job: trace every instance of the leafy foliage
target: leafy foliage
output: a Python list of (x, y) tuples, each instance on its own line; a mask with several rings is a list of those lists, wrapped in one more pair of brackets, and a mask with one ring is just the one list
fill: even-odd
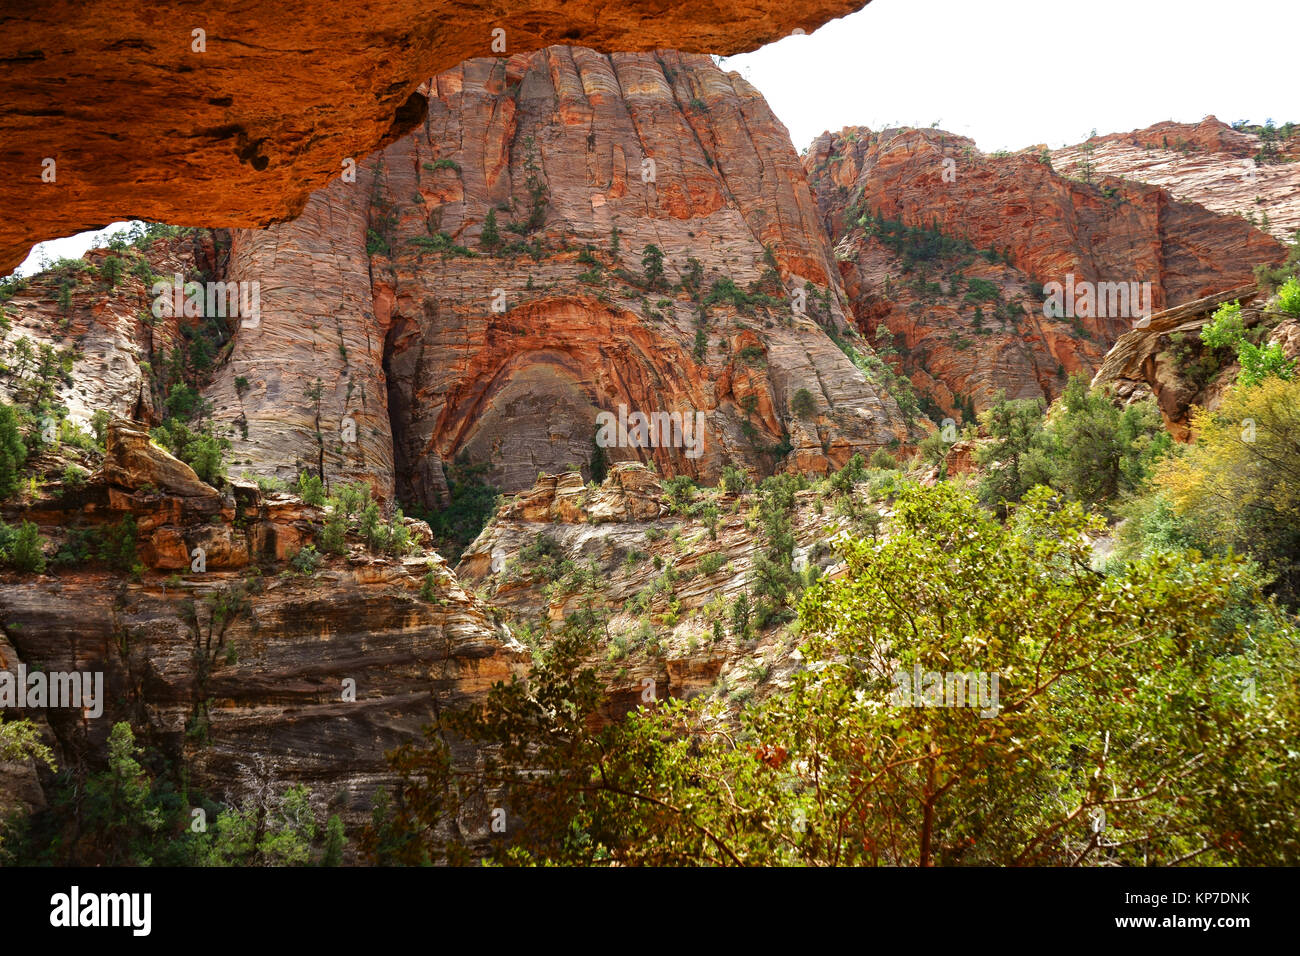
[(0, 401), (0, 501), (13, 495), (21, 483), (22, 469), (27, 457), (27, 447), (21, 432), (21, 415), (19, 410)]
[[(306, 786), (291, 786), (279, 793), (264, 788), (237, 806), (223, 805), (178, 788), (171, 775), (151, 769), (165, 764), (159, 753), (140, 747), (129, 723), (119, 722), (111, 730), (104, 768), (90, 773), (85, 767), (64, 769), (55, 780), (49, 807), (17, 826), (17, 838), (5, 848), (16, 865), (191, 866), (264, 866), (339, 865), (346, 840), (339, 817), (331, 817), (323, 831)], [(194, 827), (191, 805), (213, 820), (209, 827)]]
[[(1287, 861), (1300, 849), (1292, 806), (1300, 790), (1300, 761), (1287, 749), (1300, 723), (1295, 630), (1264, 603), (1246, 620), (1232, 610), (1258, 597), (1236, 558), (1182, 560), (1155, 554), (1104, 574), (1091, 569), (1088, 539), (1101, 520), (1039, 488), (1002, 524), (950, 486), (901, 491), (893, 535), (883, 542), (845, 541), (848, 574), (813, 585), (800, 604), (804, 665), (787, 689), (747, 706), (736, 724), (721, 719), (718, 700), (651, 702), (615, 720), (588, 657), (604, 623), (590, 607), (568, 617), (527, 680), (497, 683), (481, 705), (441, 717), (420, 742), (389, 754), (401, 781), (394, 799), (381, 801), (360, 845), (367, 858), (382, 863), (465, 862), (480, 854), (508, 864), (721, 865), (1145, 864)], [(999, 674), (999, 695), (989, 708), (902, 706), (894, 696), (898, 673), (912, 669)], [(485, 757), (474, 767), (453, 758), (452, 742), (473, 742)], [(512, 824), (502, 835), (488, 831), (492, 808), (501, 808)], [(1250, 674), (1267, 675), (1249, 695), (1239, 682)]]
[(1051, 418), (1045, 421), (1042, 400), (1001, 400), (980, 416), (980, 423), (994, 441), (978, 450), (977, 459), (984, 471), (980, 480), (981, 499), (988, 505), (1017, 501), (1032, 487), (1041, 484), (1066, 492), (1071, 498), (1091, 506), (1115, 500), (1119, 495), (1140, 489), (1157, 461), (1170, 450), (1171, 442), (1158, 411), (1150, 400), (1119, 407), (1106, 390), (1090, 390), (1085, 376), (1071, 378)]
[(1156, 473), (1156, 486), (1199, 538), (1219, 548), (1232, 548), (1249, 555), (1278, 577), (1278, 586), (1290, 604), (1300, 599), (1300, 485), (1295, 478), (1300, 466), (1300, 382), (1271, 377), (1250, 388), (1239, 383), (1227, 391), (1215, 413), (1198, 410), (1191, 423), (1199, 438), (1181, 457), (1168, 460)]
[[(1237, 382), (1246, 387), (1254, 386), (1271, 376), (1289, 380), (1293, 376), (1295, 361), (1287, 358), (1280, 343), (1259, 344), (1251, 340), (1244, 326), (1240, 302), (1231, 302), (1219, 307), (1208, 324), (1201, 331), (1202, 340), (1211, 348), (1234, 347), (1241, 368)], [(1300, 297), (1300, 290), (1295, 294)]]
[(425, 511), (416, 507), (411, 508), (412, 514), (427, 521), (433, 531), (438, 550), (452, 562), (456, 562), (467, 546), (475, 540), (495, 512), (500, 492), (485, 480), (490, 464), (471, 464), (467, 461), (457, 461), (446, 468), (448, 491), (447, 505), (438, 511)]

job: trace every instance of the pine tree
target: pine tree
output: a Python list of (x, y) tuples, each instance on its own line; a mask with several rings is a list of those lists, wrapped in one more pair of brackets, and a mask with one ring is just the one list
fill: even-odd
[(643, 251), (642, 263), (647, 285), (652, 289), (657, 287), (662, 281), (664, 274), (663, 266), (664, 254), (658, 247), (652, 244), (647, 244)]
[(20, 482), (22, 467), (26, 460), (27, 450), (19, 428), (20, 421), (18, 412), (11, 406), (0, 402), (0, 499), (7, 498), (15, 492)]
[(496, 220), (494, 209), (489, 209), (480, 236), (480, 245), (485, 249), (492, 250), (499, 246), (501, 239)]

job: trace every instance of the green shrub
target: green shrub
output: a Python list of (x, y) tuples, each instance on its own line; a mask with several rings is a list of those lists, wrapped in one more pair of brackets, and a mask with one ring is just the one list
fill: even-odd
[(1278, 291), (1278, 308), (1287, 314), (1300, 316), (1300, 278), (1292, 277), (1281, 286)]
[(109, 255), (104, 258), (99, 270), (100, 277), (104, 279), (110, 289), (115, 288), (124, 273), (124, 260), (116, 255)]
[(428, 171), (436, 171), (446, 169), (453, 170), (459, 172), (461, 168), (457, 162), (449, 158), (442, 158), (433, 161), (424, 163), (423, 168)]
[(61, 482), (65, 489), (70, 490), (75, 490), (84, 486), (89, 472), (85, 469), (79, 466), (70, 464), (64, 468), (61, 479)]
[(292, 558), (290, 562), (293, 568), (300, 573), (306, 575), (312, 575), (318, 570), (324, 560), (322, 556), (313, 545), (308, 544), (298, 551)]
[(24, 521), (14, 530), (0, 524), (0, 558), (17, 570), (24, 573), (43, 573), (46, 568), (46, 560), (42, 546), (43, 542), (36, 524)]
[[(1279, 342), (1262, 345), (1252, 342), (1246, 334), (1239, 301), (1221, 305), (1213, 315), (1212, 321), (1201, 329), (1201, 339), (1212, 348), (1235, 347), (1240, 368), (1238, 382), (1245, 387), (1255, 386), (1270, 376), (1290, 380), (1294, 372), (1295, 361), (1287, 357)], [(1300, 308), (1300, 283), (1296, 283), (1294, 294), (1297, 298), (1297, 308)]]
[(329, 553), (339, 555), (347, 555), (347, 537), (348, 523), (346, 514), (336, 505), (327, 517), (318, 539), (321, 549)]
[(192, 467), (199, 478), (210, 485), (217, 486), (226, 478), (226, 469), (223, 458), (224, 453), (229, 447), (229, 442), (210, 434), (203, 434), (195, 437), (184, 449), (182, 457)]
[(108, 525), (99, 530), (96, 536), (96, 557), (114, 570), (125, 573), (130, 572), (138, 565), (138, 529), (134, 516), (129, 515), (116, 524)]
[(693, 502), (697, 491), (697, 487), (693, 479), (687, 475), (679, 475), (667, 480), (663, 485), (666, 498), (668, 502), (670, 513), (689, 516), (694, 513)]
[(0, 500), (8, 498), (14, 494), (21, 483), (22, 469), (27, 457), (27, 447), (21, 432), (21, 412), (13, 406), (0, 402)]
[(325, 503), (326, 497), (322, 480), (319, 476), (304, 472), (299, 475), (296, 492), (306, 505), (321, 506)]
[(709, 576), (719, 571), (726, 562), (724, 555), (720, 552), (712, 551), (705, 554), (699, 561), (697, 565), (697, 572), (703, 576)]
[(653, 244), (647, 244), (643, 249), (642, 263), (644, 274), (644, 280), (647, 287), (654, 289), (662, 283), (664, 276), (664, 252)]
[(883, 448), (878, 448), (873, 452), (868, 464), (872, 469), (883, 470), (895, 470), (899, 468), (899, 464), (896, 458)]
[(976, 304), (986, 302), (994, 302), (1000, 298), (1000, 290), (994, 283), (975, 277), (971, 277), (967, 280), (968, 290), (964, 297), (963, 301), (970, 304)]
[(495, 209), (489, 209), (479, 238), (480, 246), (489, 251), (495, 250), (501, 243), (501, 237), (496, 220)]
[(727, 464), (723, 469), (721, 487), (724, 494), (731, 495), (738, 495), (750, 490), (753, 486), (751, 479), (745, 471)]
[[(500, 494), (499, 490), (484, 479), (490, 467), (488, 463), (471, 464), (465, 459), (461, 459), (444, 468), (449, 493), (446, 506), (436, 511), (430, 511), (415, 507), (407, 507), (408, 513), (427, 522), (432, 530), (438, 550), (452, 563), (458, 561), (465, 548), (476, 539), (495, 512)], [(595, 479), (597, 467), (593, 458), (592, 472)]]

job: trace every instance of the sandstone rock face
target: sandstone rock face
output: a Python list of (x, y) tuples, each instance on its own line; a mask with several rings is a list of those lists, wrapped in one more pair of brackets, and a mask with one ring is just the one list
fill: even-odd
[(1093, 379), (1093, 386), (1109, 386), (1123, 401), (1132, 401), (1151, 396), (1160, 409), (1167, 428), (1178, 441), (1191, 440), (1190, 419), (1194, 405), (1214, 411), (1228, 386), (1235, 381), (1239, 369), (1235, 360), (1222, 358), (1201, 343), (1200, 333), (1220, 305), (1237, 300), (1247, 307), (1242, 310), (1243, 323), (1250, 328), (1267, 321), (1272, 326), (1265, 343), (1277, 342), (1289, 358), (1300, 356), (1300, 322), (1268, 313), (1267, 304), (1259, 301), (1256, 285), (1249, 285), (1190, 302), (1152, 317), (1149, 326), (1128, 332), (1117, 341)]
[[(614, 709), (636, 706), (651, 681), (658, 699), (713, 694), (740, 704), (749, 694), (764, 694), (784, 681), (797, 664), (796, 641), (785, 626), (770, 627), (749, 639), (737, 635), (731, 623), (733, 602), (751, 587), (755, 559), (763, 549), (763, 535), (754, 528), (754, 494), (717, 498), (716, 536), (710, 533), (707, 519), (669, 514), (657, 480), (645, 467), (634, 464), (615, 468), (599, 488), (570, 496), (570, 507), (558, 514), (535, 505), (560, 500), (556, 490), (580, 476), (542, 476), (534, 487), (503, 509), (462, 556), (455, 572), (464, 585), (487, 597), (519, 634), (536, 628), (539, 618), (561, 623), (567, 615), (589, 606), (609, 613), (608, 639), (599, 649), (598, 671), (611, 690)], [(816, 491), (800, 491), (791, 514), (795, 567), (832, 568), (839, 559), (827, 539), (838, 520), (819, 512)], [(610, 508), (635, 489), (640, 507)], [(551, 556), (551, 564), (530, 559), (531, 548)], [(591, 573), (589, 588), (580, 583), (580, 574)]]
[(1276, 163), (1260, 156), (1263, 145), (1259, 135), (1234, 129), (1210, 115), (1198, 124), (1161, 123), (1142, 130), (1098, 137), (1081, 144), (1052, 152), (1053, 164), (1063, 171), (1078, 174), (1081, 163), (1090, 164), (1097, 173), (1159, 186), (1178, 199), (1194, 202), (1225, 215), (1246, 217), (1282, 242), (1294, 241), (1300, 221), (1300, 139), (1296, 134), (1276, 145)]
[[(877, 132), (856, 128), (818, 137), (803, 159), (834, 243), (856, 320), (873, 342), (883, 329), (898, 351), (895, 360), (922, 396), (946, 415), (964, 417), (987, 406), (1001, 390), (1011, 397), (1056, 397), (1070, 374), (1096, 371), (1110, 344), (1135, 325), (1142, 283), (1150, 283), (1150, 311), (1243, 284), (1256, 264), (1281, 259), (1281, 246), (1247, 223), (1174, 198), (1158, 187), (1100, 177), (1096, 186), (1063, 177), (1031, 151), (1008, 156), (986, 156), (965, 138), (937, 130), (894, 129)], [(1108, 307), (1107, 314), (1047, 317), (1042, 285), (1067, 282), (1070, 275), (1076, 284), (1140, 283), (1127, 311)], [(904, 236), (874, 220), (872, 214), (913, 227), (932, 228), (958, 242), (940, 246), (938, 236)]]
[[(347, 556), (328, 559), (312, 574), (284, 569), (284, 560), (312, 541), (323, 517), (321, 511), (283, 494), (264, 499), (253, 484), (236, 484), (229, 502), (204, 515), (194, 498), (163, 493), (130, 495), (96, 480), (76, 494), (31, 504), (20, 517), (36, 522), (55, 547), (73, 533), (130, 518), (138, 530), (140, 568), (130, 578), (93, 560), (40, 575), (0, 574), (0, 667), (39, 663), (48, 670), (102, 672), (105, 708), (99, 718), (68, 709), (49, 709), (27, 715), (47, 719), (61, 766), (102, 752), (113, 722), (126, 719), (153, 746), (189, 767), (196, 788), (235, 804), (268, 785), (277, 791), (304, 782), (352, 827), (367, 818), (376, 787), (393, 782), (383, 754), (431, 722), (437, 706), (459, 707), (520, 669), (527, 653), (479, 600), (462, 588), (439, 556), (421, 552), (405, 558), (372, 556), (356, 543)], [(0, 800), (40, 805), (31, 788), (33, 767), (0, 766)], [(187, 551), (193, 545), (208, 548), (206, 572), (192, 572)], [(177, 542), (179, 563), (161, 542)]]
[[(48, 803), (41, 785), (41, 773), (44, 766), (32, 757), (25, 760), (0, 760), (0, 817), (16, 812), (37, 812), (46, 808)], [(62, 766), (62, 754), (58, 752), (59, 743), (42, 712), (34, 712), (28, 717), (36, 726), (40, 741), (52, 750), (57, 766)], [(0, 670), (16, 676), (22, 660), (4, 633), (0, 630)]]
[(615, 466), (597, 490), (591, 492), (576, 471), (560, 475), (540, 475), (534, 487), (517, 495), (500, 510), (505, 519), (528, 522), (573, 523), (639, 520), (654, 520), (666, 514), (668, 509), (661, 484), (653, 472), (640, 463), (622, 463)]
[[(85, 429), (96, 411), (157, 423), (163, 417), (155, 377), (182, 339), (182, 328), (193, 323), (174, 311), (170, 294), (166, 294), (156, 317), (152, 279), (174, 284), (176, 274), (184, 279), (224, 268), (224, 255), (219, 249), (226, 237), (206, 232), (198, 236), (159, 240), (130, 260), (133, 267), (125, 269), (113, 288), (95, 271), (52, 270), (35, 275), (1, 304), (9, 327), (0, 329), (0, 341), (12, 367), (20, 339), (27, 339), (33, 354), (47, 347), (56, 351), (70, 351), (74, 359), (70, 374), (55, 383), (55, 398), (68, 409), (68, 418)], [(10, 401), (17, 401), (21, 376), (32, 373), (30, 367), (20, 374), (0, 379), (0, 394)], [(106, 250), (92, 250), (84, 257), (87, 264), (98, 269), (111, 254)]]
[(369, 168), (362, 164), (355, 184), (338, 182), (312, 196), (299, 219), (259, 231), (237, 230), (233, 236), (227, 279), (258, 289), (260, 313), (256, 322), (236, 326), (231, 353), (205, 392), (217, 420), (239, 425), (232, 433), (234, 469), (292, 480), (304, 469), (338, 481), (367, 480), (381, 497), (392, 497), (393, 451), (383, 359), (388, 321), (374, 309), (366, 235), (369, 191), (374, 183)]
[(106, 453), (102, 468), (103, 479), (109, 484), (131, 491), (136, 491), (149, 486), (169, 495), (198, 498), (220, 498), (217, 490), (199, 479), (192, 468), (152, 442), (147, 431), (134, 423), (118, 419), (109, 424), (106, 437)]
[(426, 102), (416, 89), (425, 79), (470, 57), (529, 51), (557, 42), (578, 42), (605, 49), (643, 50), (667, 47), (724, 53), (746, 51), (802, 28), (807, 31), (864, 5), (865, 0), (810, 0), (797, 6), (771, 1), (673, 6), (642, 0), (616, 6), (587, 0), (518, 0), (506, 6), (392, 1), (355, 9), (291, 0), (251, 4), (223, 0), (202, 6), (125, 0), (76, 4), (56, 1), (7, 10), (0, 45), (0, 86), (7, 109), (0, 121), (0, 136), (8, 147), (0, 162), (0, 204), (8, 214), (0, 225), (0, 271), (11, 271), (34, 242), (131, 218), (209, 226), (259, 226), (297, 216), (311, 193), (338, 175), (347, 159), (358, 161), (421, 123)]
[[(653, 460), (661, 472), (714, 480), (732, 460), (766, 473), (784, 459), (785, 467), (823, 472), (858, 452), (909, 439), (909, 426), (881, 385), (870, 382), (827, 334), (845, 334), (844, 293), (804, 175), (784, 128), (745, 80), (717, 69), (707, 57), (672, 53), (603, 55), (581, 48), (555, 47), (530, 55), (474, 60), (429, 81), (430, 114), (422, 126), (362, 165), (354, 182), (337, 181), (315, 195), (294, 223), (234, 233), (229, 278), (261, 284), (261, 326), (236, 329), (233, 350), (208, 391), (218, 419), (246, 423), (247, 437), (233, 437), (236, 466), (289, 478), (305, 466), (334, 479), (367, 479), (380, 495), (436, 507), (447, 488), (446, 467), (458, 459), (490, 465), (491, 482), (508, 492), (529, 488), (539, 471), (590, 470), (600, 413), (674, 416), (668, 432), (603, 448), (608, 461)], [(663, 251), (663, 278), (647, 282), (642, 256), (649, 245)], [(802, 418), (791, 413), (791, 400), (805, 388), (812, 406)], [(483, 241), (489, 213), (501, 239)]]

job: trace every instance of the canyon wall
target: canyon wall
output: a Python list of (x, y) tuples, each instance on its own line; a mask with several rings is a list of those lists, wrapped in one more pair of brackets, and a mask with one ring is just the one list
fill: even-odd
[[(984, 409), (1003, 391), (1011, 398), (1056, 397), (1071, 373), (1094, 373), (1111, 344), (1144, 317), (1136, 309), (1144, 283), (1149, 283), (1149, 313), (1248, 282), (1254, 265), (1282, 258), (1281, 245), (1240, 218), (1216, 214), (1192, 202), (1179, 201), (1159, 187), (1097, 175), (1091, 184), (1055, 172), (1046, 151), (986, 156), (970, 140), (937, 129), (849, 129), (817, 138), (804, 157), (856, 317), (868, 339), (893, 343), (896, 361), (920, 392), (947, 415)], [(1047, 317), (1043, 286), (1071, 281), (1078, 286), (1120, 283), (1135, 292), (1127, 307)]]
[(1162, 187), (1178, 199), (1195, 202), (1217, 213), (1242, 217), (1284, 243), (1294, 241), (1300, 221), (1300, 135), (1285, 136), (1280, 129), (1272, 144), (1266, 144), (1259, 133), (1235, 129), (1210, 115), (1197, 124), (1163, 122), (1141, 130), (1095, 137), (1084, 143), (1052, 151), (1052, 163), (1063, 172), (1079, 176), (1082, 167), (1090, 167), (1095, 174), (1127, 179)]
[[(423, 126), (362, 165), (354, 183), (340, 180), (313, 196), (304, 215), (290, 224), (234, 232), (229, 278), (262, 284), (261, 327), (236, 330), (233, 352), (209, 391), (219, 419), (248, 423), (231, 455), (254, 472), (289, 476), (322, 463), (328, 477), (369, 479), (379, 494), (434, 506), (447, 489), (446, 466), (457, 459), (489, 464), (492, 483), (511, 492), (530, 486), (539, 471), (590, 470), (599, 413), (667, 413), (703, 430), (668, 447), (609, 447), (610, 461), (645, 457), (666, 473), (715, 480), (730, 461), (769, 473), (788, 449), (790, 468), (825, 472), (856, 453), (909, 440), (909, 426), (880, 383), (870, 381), (828, 334), (851, 336), (834, 260), (789, 136), (755, 90), (705, 57), (673, 53), (608, 55), (560, 46), (525, 56), (470, 61), (429, 82), (430, 111)], [(801, 416), (790, 411), (792, 395), (807, 389), (814, 405)], [(646, 247), (662, 251), (662, 277), (647, 273)], [(499, 238), (483, 235), (490, 214)]]

